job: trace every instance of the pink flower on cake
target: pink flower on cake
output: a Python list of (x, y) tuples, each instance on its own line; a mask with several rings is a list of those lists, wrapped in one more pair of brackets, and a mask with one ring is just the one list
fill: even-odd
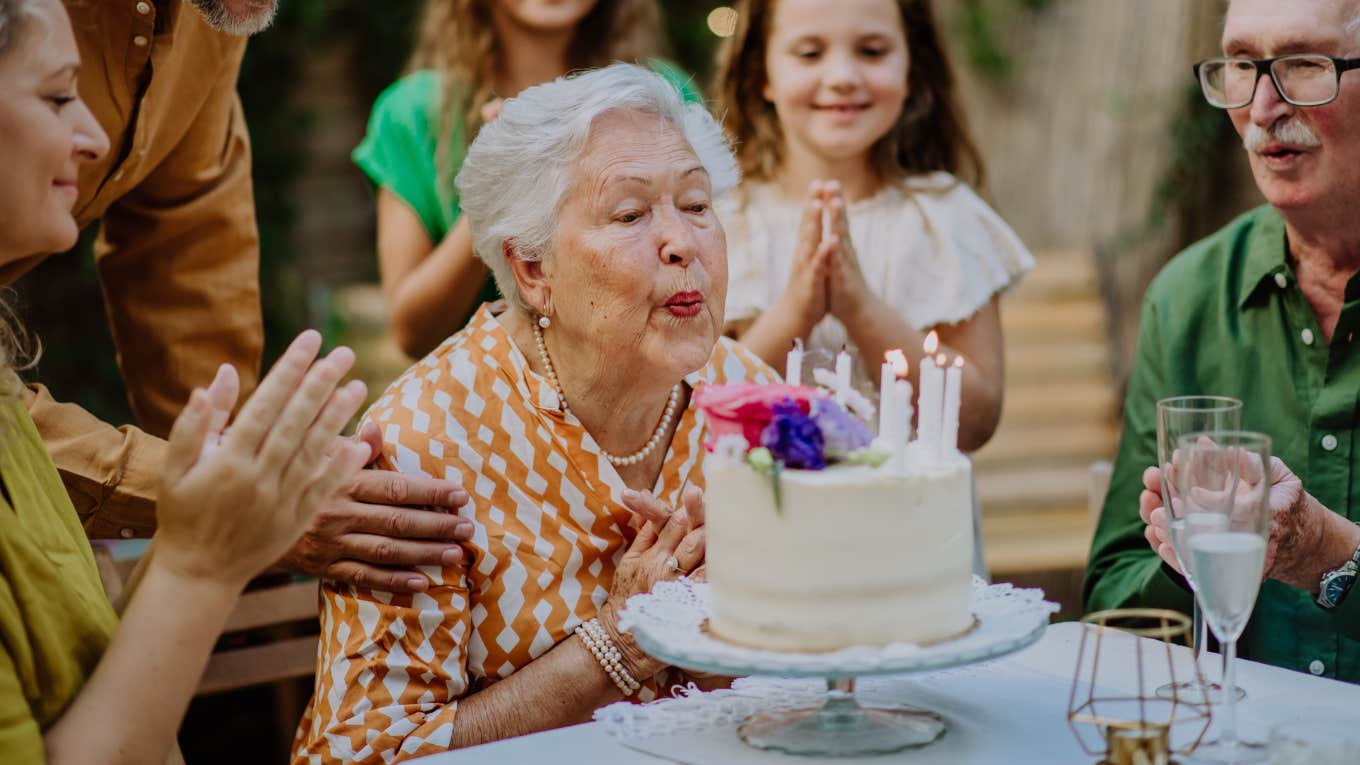
[(760, 444), (763, 431), (774, 418), (774, 405), (788, 400), (795, 402), (804, 415), (810, 412), (812, 399), (827, 395), (816, 388), (783, 384), (735, 384), (731, 385), (703, 385), (694, 394), (695, 405), (707, 415), (710, 438), (709, 446), (726, 435), (735, 435), (744, 438), (748, 444)]

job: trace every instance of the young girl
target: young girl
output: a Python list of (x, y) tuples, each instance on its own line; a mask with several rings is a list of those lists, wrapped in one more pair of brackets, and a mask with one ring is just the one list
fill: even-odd
[(602, 66), (617, 60), (647, 62), (694, 100), (699, 99), (679, 70), (651, 58), (658, 53), (659, 15), (655, 0), (569, 0), (553, 3), (516, 0), (428, 0), (409, 74), (388, 88), (375, 104), (365, 138), (352, 157), (378, 189), (377, 224), (379, 266), (395, 339), (407, 354), (418, 358), (461, 327), (480, 303), (498, 298), (493, 280), (474, 254), (453, 183), (466, 149), (482, 125), (495, 116), (500, 100), (574, 70)]
[(722, 53), (717, 90), (725, 123), (734, 135), (745, 183), (717, 208), (729, 239), (729, 285), (726, 314), (730, 332), (778, 369), (796, 337), (812, 348), (833, 351), (852, 346), (875, 381), (885, 351), (901, 347), (911, 358), (914, 376), (926, 332), (937, 330), (943, 354), (965, 358), (959, 443), (968, 452), (988, 441), (1000, 416), (1004, 369), (997, 296), (1033, 266), (1032, 258), (1015, 234), (956, 174), (977, 182), (982, 174), (980, 157), (965, 128), (948, 62), (927, 0), (750, 0), (738, 4), (740, 26)]

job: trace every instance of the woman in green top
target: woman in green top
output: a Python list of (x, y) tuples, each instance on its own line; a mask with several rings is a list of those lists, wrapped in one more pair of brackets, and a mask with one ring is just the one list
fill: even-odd
[[(228, 428), (224, 428), (239, 391), (235, 369), (224, 365), (208, 389), (196, 389), (169, 436), (157, 507), (158, 530), (120, 620), (104, 595), (81, 524), (21, 399), (15, 367), (23, 364), (8, 313), (0, 317), (0, 760), (9, 765), (36, 763), (164, 763), (176, 754), (175, 735), (217, 637), (247, 580), (281, 556), (301, 534), (319, 503), (359, 470), (369, 447), (341, 441), (326, 458), (326, 450), (365, 397), (362, 382), (336, 387), (353, 362), (353, 353), (341, 348), (313, 366), (321, 337), (310, 331), (294, 342)], [(79, 166), (108, 152), (109, 140), (75, 92), (79, 53), (61, 0), (0, 0), (0, 167), (0, 264), (73, 246), (79, 233), (72, 212)]]
[(464, 325), (479, 304), (500, 297), (486, 268), (474, 255), (453, 182), (468, 146), (484, 122), (494, 118), (501, 99), (574, 70), (603, 66), (616, 61), (650, 61), (653, 68), (680, 88), (689, 101), (700, 100), (684, 75), (670, 65), (652, 58), (659, 51), (660, 27), (656, 0), (571, 0), (550, 3), (539, 0), (428, 0), (411, 66), (412, 73), (390, 86), (375, 103), (365, 137), (352, 156), (377, 189), (377, 247), (382, 285), (389, 307), (393, 334), (403, 351), (417, 359)]

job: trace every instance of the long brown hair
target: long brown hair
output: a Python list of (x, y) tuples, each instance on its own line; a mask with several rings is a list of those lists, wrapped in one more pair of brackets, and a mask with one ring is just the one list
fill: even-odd
[[(482, 108), (494, 98), (493, 78), (505, 54), (495, 35), (490, 5), (497, 0), (427, 0), (418, 34), (417, 43), (408, 66), (410, 70), (432, 69), (442, 74), (442, 93), (439, 105), (439, 138), (437, 154), (442, 175), (447, 173), (452, 128), (461, 114), (464, 148), (472, 142), (483, 123)], [(660, 14), (655, 0), (600, 0), (577, 26), (568, 54), (568, 70), (600, 67), (616, 61), (639, 63), (661, 54)]]
[[(908, 80), (909, 96), (894, 127), (871, 147), (871, 165), (890, 180), (936, 171), (947, 171), (980, 188), (984, 181), (984, 164), (968, 129), (966, 119), (956, 95), (954, 78), (929, 0), (895, 0), (903, 23), (910, 61)], [(735, 139), (738, 161), (745, 177), (768, 181), (774, 179), (782, 162), (782, 134), (777, 114), (763, 94), (768, 79), (765, 64), (776, 0), (738, 0), (738, 28), (721, 49), (715, 90), (720, 100), (721, 118)]]

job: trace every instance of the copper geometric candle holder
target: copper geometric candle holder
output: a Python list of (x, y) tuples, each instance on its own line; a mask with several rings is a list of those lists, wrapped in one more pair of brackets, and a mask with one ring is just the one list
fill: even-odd
[[(1193, 655), (1182, 654), (1179, 663), (1172, 645), (1178, 641), (1188, 643), (1192, 630), (1191, 620), (1181, 613), (1160, 609), (1117, 609), (1090, 613), (1081, 619), (1082, 630), (1067, 717), (1070, 727), (1085, 752), (1110, 765), (1168, 765), (1172, 754), (1189, 754), (1199, 745), (1211, 722), (1210, 705), (1203, 693), (1192, 699), (1177, 691), (1179, 679), (1203, 680)], [(1135, 691), (1115, 691), (1101, 686), (1100, 677), (1114, 674), (1113, 655), (1124, 655), (1124, 651), (1115, 652), (1115, 643), (1131, 649), (1137, 681)], [(1200, 725), (1192, 740), (1172, 750), (1172, 733)], [(1158, 697), (1154, 690), (1166, 680), (1168, 675), (1173, 688), (1171, 698)], [(1093, 730), (1099, 734), (1093, 745), (1083, 733)], [(1165, 667), (1166, 674), (1150, 672), (1157, 666)]]

